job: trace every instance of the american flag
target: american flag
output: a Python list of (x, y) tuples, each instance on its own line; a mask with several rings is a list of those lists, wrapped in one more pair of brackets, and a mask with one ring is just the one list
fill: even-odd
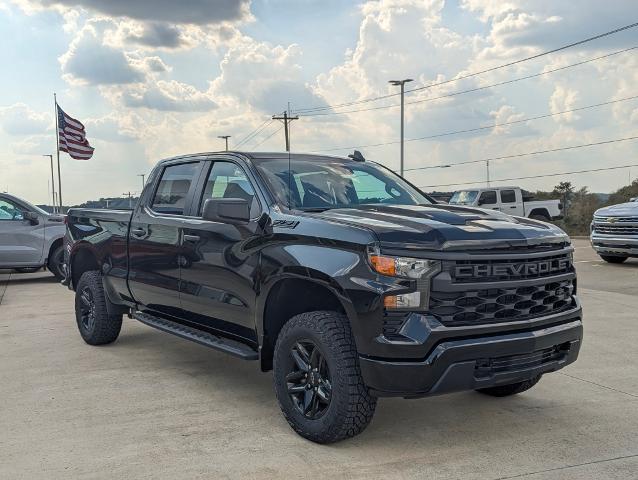
[(80, 160), (87, 160), (91, 158), (93, 154), (94, 148), (90, 146), (86, 137), (85, 127), (82, 123), (68, 115), (56, 103), (58, 120), (58, 128), (59, 150), (63, 152), (67, 152), (73, 159)]

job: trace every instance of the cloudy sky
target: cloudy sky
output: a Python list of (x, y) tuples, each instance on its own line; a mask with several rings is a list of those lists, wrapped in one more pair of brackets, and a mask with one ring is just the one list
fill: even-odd
[[(268, 117), (287, 108), (326, 115), (305, 116), (293, 123), (291, 135), (293, 151), (330, 151), (335, 154), (348, 154), (353, 146), (386, 143), (390, 145), (360, 147), (365, 156), (397, 170), (399, 162), (397, 97), (328, 110), (324, 107), (397, 93), (387, 80), (412, 77), (409, 89), (440, 83), (529, 56), (638, 21), (635, 0), (581, 0), (577, 2), (548, 0), (385, 0), (364, 2), (321, 0), (0, 0), (3, 72), (0, 76), (0, 187), (39, 204), (48, 201), (49, 163), (40, 155), (55, 152), (53, 91), (66, 112), (84, 122), (96, 155), (86, 163), (62, 155), (64, 200), (68, 204), (140, 190), (140, 173), (147, 173), (158, 159), (182, 153), (218, 150), (223, 146), (217, 135), (232, 135), (231, 147), (263, 124), (263, 128), (240, 149), (283, 150), (283, 133)], [(638, 94), (638, 48), (554, 72), (547, 72), (638, 45), (638, 29), (632, 29), (575, 48), (406, 95), (406, 139), (506, 123), (493, 128), (406, 143), (406, 168), (440, 165), (638, 136), (638, 99), (622, 100)], [(491, 162), (491, 176), (497, 179), (638, 163), (638, 141), (626, 141), (594, 147)], [(485, 180), (484, 163), (408, 172), (406, 176), (419, 186)], [(638, 168), (569, 176), (571, 182), (603, 193), (617, 188), (638, 175)], [(552, 188), (562, 177), (511, 181), (531, 190)], [(529, 79), (488, 88), (481, 87), (544, 72)], [(617, 100), (612, 104), (561, 114), (556, 113)], [(511, 122), (552, 113), (556, 115), (538, 120)], [(337, 113), (386, 106), (365, 112)], [(480, 88), (474, 92), (449, 96), (456, 92)]]

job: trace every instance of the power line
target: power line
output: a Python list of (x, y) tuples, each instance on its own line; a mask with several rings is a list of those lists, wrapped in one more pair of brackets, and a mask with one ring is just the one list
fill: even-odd
[[(501, 182), (517, 180), (532, 179), (550, 177), (569, 175), (604, 171), (615, 170), (634, 167), (638, 166), (638, 164), (628, 164), (626, 165), (618, 166), (574, 171), (562, 172), (547, 174), (517, 177), (505, 178), (492, 180), (492, 182)], [(419, 186), (418, 188), (424, 188), (443, 187), (459, 185), (470, 185), (474, 184), (485, 183), (485, 179), (473, 182), (467, 182), (431, 185)]]
[[(537, 73), (524, 76), (483, 86), (471, 88), (433, 97), (405, 102), (406, 105), (428, 102), (483, 90), (498, 86), (515, 83), (537, 77), (596, 61), (630, 51), (638, 48), (636, 45), (635, 46), (620, 50), (607, 54), (571, 64)], [(400, 104), (392, 104), (346, 111), (332, 112), (324, 112), (304, 114), (302, 112), (301, 116), (306, 117), (323, 116), (338, 115), (356, 113), (400, 107)]]
[[(580, 107), (562, 111), (530, 117), (522, 119), (499, 123), (495, 123), (490, 125), (446, 132), (408, 139), (404, 142), (413, 142), (465, 133), (469, 133), (522, 123), (580, 111), (613, 104), (638, 98), (638, 95), (632, 96), (610, 101)], [(361, 148), (377, 147), (396, 144), (400, 143), (400, 140), (372, 144), (348, 146), (346, 147), (334, 147), (326, 149), (312, 150), (315, 152), (323, 152), (343, 150), (351, 150)]]
[[(481, 159), (449, 164), (449, 166), (453, 166), (477, 163), (499, 160), (517, 158), (534, 155), (543, 154), (576, 149), (609, 144), (638, 139), (638, 136), (633, 136), (617, 139), (615, 139), (598, 142), (583, 144), (569, 146), (523, 153)], [(443, 168), (440, 166), (428, 166), (424, 167), (420, 167), (405, 169), (405, 171), (413, 171), (437, 168)]]
[(248, 134), (241, 140), (235, 145), (236, 148), (250, 141), (251, 140), (272, 122), (272, 119), (268, 119), (263, 122), (263, 123)]
[[(434, 83), (408, 90), (405, 93), (432, 88), (486, 73), (518, 64), (545, 56), (612, 35), (638, 26), (638, 22), (632, 24), (617, 28), (613, 30), (575, 42), (547, 51), (493, 67), (479, 71), (470, 73), (457, 77), (443, 81)], [(299, 113), (324, 110), (367, 103), (387, 98), (398, 96), (398, 94), (394, 93), (361, 100), (319, 107), (309, 107), (294, 110)]]
[(284, 127), (282, 124), (279, 128), (274, 131), (268, 136), (258, 143), (251, 148), (251, 151), (253, 151), (259, 146), (268, 140), (284, 128)]

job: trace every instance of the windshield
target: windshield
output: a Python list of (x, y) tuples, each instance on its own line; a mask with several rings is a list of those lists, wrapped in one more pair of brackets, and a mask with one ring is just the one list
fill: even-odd
[(321, 210), (332, 208), (345, 208), (365, 204), (382, 204), (405, 205), (430, 204), (428, 198), (391, 171), (369, 162), (359, 162), (336, 159), (292, 159), (291, 167), (292, 177), (288, 176), (289, 166), (287, 157), (275, 159), (260, 159), (256, 163), (258, 170), (262, 173), (279, 203), (286, 206), (290, 202), (291, 208)]
[(467, 191), (459, 191), (455, 192), (449, 201), (449, 204), (454, 204), (469, 205), (474, 203), (479, 191), (469, 190)]

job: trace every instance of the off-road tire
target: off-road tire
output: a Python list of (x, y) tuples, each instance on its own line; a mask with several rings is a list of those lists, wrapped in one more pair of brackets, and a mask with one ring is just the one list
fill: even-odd
[[(278, 401), (284, 416), (290, 425), (300, 436), (317, 443), (332, 443), (357, 435), (365, 429), (372, 419), (377, 403), (376, 397), (371, 396), (363, 381), (358, 361), (358, 355), (349, 323), (344, 314), (330, 311), (314, 311), (300, 314), (290, 319), (283, 327), (278, 336), (274, 352), (274, 385)], [(311, 340), (319, 349), (329, 370), (331, 389), (330, 403), (320, 418), (314, 419), (306, 418), (295, 406), (288, 392), (286, 376), (293, 362), (291, 352), (294, 345), (301, 340)]]
[[(109, 315), (106, 306), (106, 300), (102, 282), (102, 274), (98, 271), (88, 271), (83, 273), (77, 286), (75, 300), (75, 306), (76, 320), (80, 334), (86, 343), (92, 345), (102, 345), (111, 343), (116, 340), (120, 332), (122, 324), (122, 315)], [(92, 318), (84, 316), (87, 310), (92, 308)], [(90, 301), (87, 303), (86, 299), (83, 299), (83, 295), (90, 296)]]
[(605, 255), (600, 255), (601, 259), (605, 261), (606, 262), (614, 264), (618, 264), (622, 263), (626, 261), (628, 257), (619, 256)]
[(52, 274), (61, 282), (64, 278), (63, 266), (64, 260), (64, 247), (65, 246), (61, 245), (52, 251), (48, 259), (47, 267)]
[(541, 377), (540, 375), (529, 380), (519, 382), (512, 384), (485, 388), (476, 390), (477, 392), (491, 396), (498, 397), (506, 397), (524, 392), (530, 389), (538, 383)]

